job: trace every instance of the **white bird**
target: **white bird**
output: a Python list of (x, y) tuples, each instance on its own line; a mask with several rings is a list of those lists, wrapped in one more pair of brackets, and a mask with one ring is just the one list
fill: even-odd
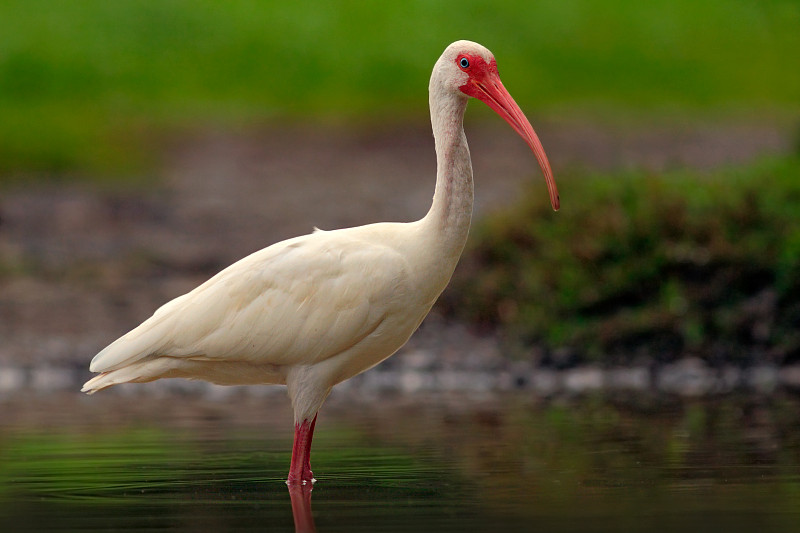
[(294, 412), (295, 430), (292, 458), (287, 484), (303, 484), (315, 482), (310, 466), (310, 450), (317, 413), (333, 386), (368, 369), (395, 353), (414, 333), (448, 283), (464, 247), (470, 225), (473, 202), (472, 165), (463, 126), (463, 117), (469, 97), (479, 98), (504, 118), (526, 141), (534, 153), (545, 176), (553, 209), (558, 210), (559, 199), (553, 175), (542, 145), (527, 119), (500, 81), (494, 56), (480, 44), (462, 40), (449, 45), (435, 64), (429, 84), (430, 111), (437, 158), (437, 175), (432, 207), (422, 219), (408, 223), (380, 223), (331, 231), (319, 231), (274, 244), (234, 263), (192, 291), (163, 305), (149, 319), (102, 350), (91, 362), (90, 371), (100, 373), (83, 386), (82, 391), (91, 393), (119, 383), (147, 382), (163, 378), (201, 379), (223, 385), (286, 384)]

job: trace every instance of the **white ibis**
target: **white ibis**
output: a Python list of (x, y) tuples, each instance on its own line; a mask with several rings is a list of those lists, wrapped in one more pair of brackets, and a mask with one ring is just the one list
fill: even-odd
[(333, 386), (368, 369), (396, 352), (418, 327), (450, 279), (467, 239), (473, 204), (472, 166), (462, 121), (469, 96), (485, 102), (512, 126), (532, 148), (546, 179), (553, 210), (559, 207), (558, 193), (547, 157), (533, 128), (501, 82), (493, 55), (480, 44), (462, 40), (449, 45), (433, 67), (429, 88), (431, 119), (437, 157), (437, 175), (432, 207), (422, 219), (408, 223), (380, 223), (331, 231), (319, 231), (271, 245), (233, 264), (193, 290), (163, 305), (149, 319), (102, 350), (91, 362), (90, 371), (101, 373), (82, 386), (89, 394), (119, 383), (147, 382), (163, 378), (201, 379), (223, 385), (286, 384), (294, 412), (295, 434), (288, 484), (303, 484), (315, 482), (310, 466), (310, 450), (317, 413)]

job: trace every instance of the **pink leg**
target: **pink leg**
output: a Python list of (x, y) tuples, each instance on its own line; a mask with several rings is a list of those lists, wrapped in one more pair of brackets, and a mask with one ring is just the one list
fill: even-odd
[(300, 424), (295, 424), (295, 432), (291, 464), (287, 484), (309, 484), (315, 482), (310, 466), (310, 458), (311, 446), (316, 420), (316, 414), (312, 421), (305, 420)]

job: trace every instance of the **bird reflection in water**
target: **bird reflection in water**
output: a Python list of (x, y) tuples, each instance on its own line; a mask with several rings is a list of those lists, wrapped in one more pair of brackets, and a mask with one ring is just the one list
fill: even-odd
[(316, 530), (311, 507), (311, 495), (313, 488), (313, 484), (287, 484), (290, 496), (295, 528), (296, 533), (314, 533)]

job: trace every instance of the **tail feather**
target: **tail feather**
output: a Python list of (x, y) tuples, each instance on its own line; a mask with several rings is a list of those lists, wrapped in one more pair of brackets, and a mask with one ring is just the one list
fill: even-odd
[(284, 368), (275, 365), (257, 364), (245, 361), (219, 361), (200, 358), (161, 356), (138, 361), (127, 366), (102, 372), (85, 383), (80, 391), (90, 394), (115, 385), (125, 383), (144, 383), (164, 378), (198, 379), (222, 385), (286, 384), (286, 373)]
[(80, 391), (86, 393), (90, 395), (98, 391), (111, 386), (116, 383), (110, 383), (108, 378), (109, 372), (104, 372), (94, 377), (85, 383)]
[(152, 355), (163, 347), (169, 331), (170, 324), (160, 323), (151, 318), (116, 340), (98, 353), (92, 360), (90, 364), (90, 372), (109, 372), (129, 366)]
[(169, 370), (170, 360), (150, 360), (136, 363), (125, 367), (103, 372), (86, 382), (80, 391), (92, 394), (103, 389), (119, 384), (126, 383), (143, 383), (153, 381), (160, 378)]

